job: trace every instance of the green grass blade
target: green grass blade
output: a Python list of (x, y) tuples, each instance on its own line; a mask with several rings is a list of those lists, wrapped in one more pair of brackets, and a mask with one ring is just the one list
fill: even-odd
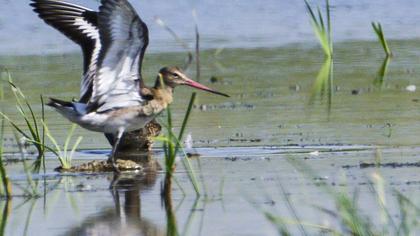
[(333, 53), (333, 47), (332, 42), (333, 44), (332, 33), (331, 18), (330, 11), (330, 7), (329, 0), (326, 0), (326, 8), (327, 20), (327, 24), (328, 38), (331, 56)]
[(72, 124), (72, 126), (67, 136), (64, 144), (63, 153), (64, 153), (63, 155), (66, 159), (68, 155), (67, 154), (69, 144), (73, 135), (74, 131), (75, 130), (77, 126), (76, 124)]
[(383, 48), (384, 51), (387, 56), (392, 56), (392, 51), (391, 51), (386, 39), (385, 38), (383, 30), (381, 25), (379, 22), (375, 23), (376, 22), (371, 22), (372, 27), (374, 31), (377, 36), (380, 43)]
[(18, 125), (11, 120), (8, 116), (1, 112), (0, 111), (0, 115), (10, 123), (16, 131), (17, 131), (23, 136), (28, 139), (31, 139), (31, 137), (25, 133), (22, 129), (20, 129)]
[(63, 167), (67, 164), (66, 163), (62, 156), (62, 151), (58, 143), (55, 138), (51, 134), (47, 125), (43, 120), (42, 122), (44, 127), (45, 133), (46, 135), (53, 144), (55, 148), (57, 155), (58, 153), (57, 157), (59, 161), (61, 166)]
[[(42, 147), (42, 151), (41, 160), (43, 168), (44, 174), (46, 173), (46, 167), (45, 154), (44, 156), (45, 150), (45, 131), (43, 127), (42, 131), (41, 142), (43, 144)], [(42, 95), (40, 95), (41, 107), (41, 122), (44, 122), (45, 120), (45, 109), (44, 100)]]
[(391, 57), (385, 57), (384, 61), (382, 62), (381, 66), (378, 71), (374, 81), (373, 84), (381, 89), (382, 89), (383, 86), (387, 76), (388, 70), (389, 65), (391, 60)]
[(325, 30), (325, 25), (324, 23), (322, 14), (320, 9), (318, 5), (317, 9), (318, 17), (318, 26), (321, 30), (322, 33), (325, 33), (326, 29)]
[[(185, 114), (182, 124), (181, 129), (178, 136), (178, 140), (182, 140), (183, 135), (185, 131), (186, 126), (188, 122), (194, 102), (196, 97), (196, 93), (194, 92), (193, 92), (190, 98), (190, 100), (187, 108), (187, 112)], [(177, 152), (180, 146), (178, 141), (178, 143), (176, 147), (176, 150)]]
[(1, 180), (0, 196), (10, 197), (11, 195), (10, 183), (8, 178), (7, 176), (7, 172), (4, 166), (3, 157), (3, 145), (4, 129), (5, 125), (4, 123), (4, 119), (1, 119), (0, 136), (0, 182)]
[(71, 162), (73, 158), (74, 154), (74, 152), (75, 152), (77, 148), (80, 144), (83, 139), (82, 135), (81, 137), (80, 135), (75, 142), (69, 156), (68, 157), (67, 164), (69, 165), (66, 167), (71, 168)]
[(307, 9), (310, 14), (310, 16), (312, 20), (313, 21), (317, 24), (316, 18), (314, 13), (311, 7), (307, 1), (308, 0), (304, 0)]
[(333, 54), (332, 32), (331, 21), (330, 9), (330, 5), (328, 0), (326, 0), (326, 18), (325, 20), (319, 7), (319, 5), (316, 9), (317, 13), (317, 15), (315, 15), (314, 11), (307, 1), (305, 0), (304, 0), (307, 10), (309, 14), (313, 29), (317, 38), (319, 41), (324, 52), (327, 57), (331, 58)]

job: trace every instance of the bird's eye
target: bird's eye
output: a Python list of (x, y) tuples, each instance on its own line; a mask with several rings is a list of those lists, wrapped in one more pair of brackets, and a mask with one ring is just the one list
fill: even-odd
[(173, 75), (174, 78), (179, 78), (179, 75), (175, 73)]

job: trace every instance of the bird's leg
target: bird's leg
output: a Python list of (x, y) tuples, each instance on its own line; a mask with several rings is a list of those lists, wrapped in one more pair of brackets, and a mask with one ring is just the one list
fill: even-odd
[(111, 146), (114, 146), (115, 139), (113, 134), (111, 133), (106, 133), (104, 134), (106, 138)]
[(112, 163), (114, 171), (116, 172), (120, 172), (119, 171), (116, 161), (116, 153), (118, 149), (118, 145), (119, 145), (121, 139), (124, 132), (124, 129), (119, 129), (117, 134), (116, 137), (113, 147), (112, 152), (110, 159)]
[(114, 174), (113, 179), (110, 185), (110, 188), (111, 194), (113, 198), (116, 210), (117, 215), (120, 216), (121, 216), (121, 210), (120, 203), (120, 199), (118, 190), (116, 186), (117, 185), (119, 180), (119, 176), (118, 174)]

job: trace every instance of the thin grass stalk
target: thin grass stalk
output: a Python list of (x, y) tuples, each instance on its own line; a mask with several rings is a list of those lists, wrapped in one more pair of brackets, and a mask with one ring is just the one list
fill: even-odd
[(0, 217), (0, 235), (6, 235), (5, 232), (5, 231), (7, 224), (8, 218), (12, 209), (11, 210), (12, 206), (11, 201), (10, 199), (5, 200), (7, 201), (2, 201), (0, 204), (0, 206), (4, 206), (0, 209), (2, 209)]
[(281, 183), (279, 181), (279, 187), (281, 191), (282, 195), (286, 201), (287, 205), (287, 206), (298, 224), (298, 227), (301, 233), (301, 235), (308, 235), (305, 229), (301, 223), (300, 217), (299, 217), (295, 208), (290, 200), (289, 196), (287, 194), (285, 189)]
[(166, 173), (172, 176), (172, 173), (174, 169), (174, 165), (176, 157), (176, 154), (174, 145), (172, 141), (174, 136), (172, 130), (172, 118), (170, 106), (168, 106), (167, 111), (167, 121), (168, 127), (167, 125), (168, 135), (168, 141), (166, 141), (166, 144), (168, 156), (165, 156), (165, 159)]
[(392, 58), (387, 56), (383, 61), (380, 68), (379, 69), (376, 76), (374, 81), (373, 84), (381, 89), (382, 89), (383, 86), (387, 76), (389, 64), (390, 64), (391, 59)]
[(3, 197), (10, 198), (11, 196), (11, 185), (7, 176), (7, 172), (4, 166), (3, 157), (3, 147), (4, 129), (5, 125), (4, 124), (4, 119), (1, 119), (0, 136), (0, 175), (1, 183), (0, 192), (0, 196), (5, 196)]
[(195, 44), (196, 63), (196, 80), (199, 81), (200, 81), (201, 76), (200, 61), (200, 35), (198, 29), (198, 25), (196, 25), (195, 28), (196, 46)]
[[(200, 194), (200, 189), (197, 178), (190, 162), (188, 159), (186, 154), (182, 147), (180, 140), (182, 139), (189, 117), (190, 116), (196, 95), (196, 93), (193, 93), (190, 99), (186, 114), (185, 114), (179, 134), (177, 136), (173, 133), (172, 128), (172, 115), (170, 105), (167, 109), (167, 125), (163, 125), (167, 128), (167, 135), (162, 137), (158, 137), (154, 139), (164, 142), (163, 143), (163, 148), (165, 156), (165, 165), (167, 176), (172, 177), (175, 167), (175, 163), (176, 155), (181, 148), (184, 158), (183, 157), (182, 162), (186, 170), (187, 170), (188, 176), (193, 186), (197, 196), (201, 195)], [(167, 191), (168, 184), (165, 184), (164, 187), (163, 192)]]
[(319, 96), (321, 101), (323, 101), (325, 97), (325, 94), (327, 94), (327, 104), (328, 114), (330, 114), (332, 106), (333, 92), (333, 60), (330, 58), (326, 58), (325, 62), (323, 64), (318, 73), (315, 81), (312, 87), (311, 92), (309, 99), (309, 105), (313, 105), (315, 102), (318, 96)]
[(394, 233), (398, 231), (397, 226), (392, 217), (392, 216), (387, 207), (385, 199), (385, 189), (384, 180), (382, 176), (381, 176), (379, 172), (374, 172), (372, 176), (374, 183), (373, 185), (370, 181), (368, 185), (371, 191), (376, 197), (378, 204), (380, 208), (380, 217), (381, 224), (385, 227), (382, 233), (382, 234), (389, 233), (390, 232), (386, 232), (386, 229), (391, 228), (390, 225), (394, 229)]
[[(193, 92), (190, 98), (186, 113), (185, 114), (180, 131), (178, 136), (178, 140), (182, 140), (183, 134), (184, 136), (186, 126), (188, 122), (192, 109), (193, 106), (195, 101), (196, 96), (196, 92)], [(178, 151), (181, 145), (180, 142), (177, 142), (176, 149), (174, 150)]]
[(187, 59), (184, 66), (183, 67), (184, 70), (188, 69), (188, 67), (192, 64), (193, 58), (193, 53), (192, 53), (190, 48), (186, 42), (177, 35), (175, 31), (170, 28), (161, 18), (157, 17), (155, 17), (155, 20), (158, 25), (162, 27), (172, 35), (176, 42), (178, 42), (186, 51), (187, 49), (188, 56), (187, 54)]
[(195, 50), (196, 68), (196, 81), (200, 81), (201, 76), (200, 59), (200, 37), (197, 20), (197, 14), (195, 8), (192, 12), (195, 24)]
[(1, 75), (2, 72), (0, 70), (0, 101), (4, 102), (2, 101), (4, 101), (4, 87), (3, 83), (4, 81)]
[[(191, 233), (189, 231), (191, 227), (193, 221), (196, 215), (197, 211), (193, 210), (190, 211), (185, 224), (184, 225), (181, 235), (191, 235)], [(199, 201), (200, 203), (199, 198), (196, 198), (194, 202), (190, 208), (191, 209), (197, 209), (198, 207)], [(202, 234), (197, 234), (200, 235)]]
[(38, 181), (35, 181), (33, 180), (30, 166), (25, 162), (27, 161), (23, 159), (22, 163), (23, 163), (24, 170), (27, 182), (29, 186), (30, 192), (28, 189), (27, 194), (29, 194), (28, 198), (29, 197), (39, 197), (40, 195), (38, 191)]
[(188, 122), (196, 96), (196, 92), (193, 92), (190, 98), (186, 113), (185, 114), (180, 131), (178, 137), (175, 141), (176, 141), (175, 153), (177, 153), (180, 148), (182, 149), (184, 156), (183, 154), (184, 157), (182, 162), (187, 171), (189, 179), (193, 185), (195, 191), (197, 196), (201, 195), (200, 194), (200, 188), (199, 183), (196, 176), (191, 164), (183, 148), (182, 147), (181, 141), (185, 132), (186, 126)]
[(36, 200), (32, 200), (31, 203), (31, 205), (27, 214), (25, 222), (23, 235), (25, 235), (26, 236), (28, 232), (29, 226), (32, 219), (33, 210), (35, 209), (36, 203), (37, 201)]
[(25, 174), (27, 186), (22, 190), (26, 193), (27, 197), (33, 198), (31, 197), (36, 197), (40, 196), (37, 189), (38, 189), (38, 181), (34, 181), (32, 177), (32, 174), (30, 166), (28, 165), (26, 161), (26, 157), (24, 152), (20, 144), (19, 143), (19, 136), (17, 132), (15, 131), (14, 133), (15, 139), (19, 148), (21, 154), (21, 158), (24, 172)]
[[(42, 166), (44, 174), (46, 173), (45, 152), (46, 148), (45, 143), (45, 131), (43, 127), (41, 130), (38, 127), (37, 117), (35, 116), (29, 103), (27, 103), (27, 105), (31, 111), (31, 114), (33, 121), (36, 125), (37, 136), (36, 136), (39, 140), (39, 142), (37, 142), (38, 155), (36, 160), (33, 164), (33, 172), (38, 174), (41, 167)], [(41, 107), (41, 125), (44, 120), (45, 122), (45, 112), (44, 101), (42, 95), (40, 95)]]
[[(190, 100), (187, 110), (182, 123), (181, 129), (177, 137), (173, 132), (172, 119), (172, 115), (171, 110), (169, 105), (167, 109), (167, 123), (166, 128), (168, 133), (166, 137), (160, 137), (155, 139), (163, 141), (163, 147), (165, 155), (165, 159), (166, 175), (165, 179), (164, 188), (161, 194), (164, 195), (170, 194), (171, 183), (166, 181), (170, 181), (173, 175), (173, 171), (175, 170), (175, 165), (176, 155), (179, 149), (182, 148), (180, 141), (182, 139), (192, 108), (196, 95), (196, 93), (193, 93)], [(191, 165), (186, 159), (186, 155), (184, 151), (184, 160), (187, 161), (182, 161), (187, 170), (190, 179), (193, 184), (195, 190), (197, 195), (199, 195), (198, 181), (197, 181)], [(162, 76), (158, 76), (163, 87), (165, 85)]]
[[(41, 121), (44, 122), (45, 120), (45, 105), (44, 100), (42, 95), (40, 95), (41, 107)], [(45, 155), (42, 155), (42, 163), (44, 174), (46, 173), (46, 164)], [(45, 129), (42, 129), (42, 135), (41, 140), (42, 144), (45, 144)], [(45, 145), (43, 145), (43, 153), (45, 153)]]
[(183, 149), (179, 140), (178, 140), (173, 134), (167, 135), (173, 137), (173, 140), (171, 140), (167, 137), (157, 137), (154, 139), (163, 142), (163, 148), (165, 156), (166, 161), (166, 157), (170, 155), (168, 147), (169, 143), (176, 143), (180, 148), (183, 154), (183, 157), (182, 162), (184, 166), (184, 167), (187, 171), (188, 177), (192, 184), (197, 196), (200, 196), (200, 186), (194, 170), (190, 161), (187, 156), (184, 149)]
[[(202, 168), (201, 162), (199, 158), (196, 159), (199, 173), (199, 177), (201, 181), (202, 185), (203, 193), (205, 200), (209, 200), (208, 190), (203, 173)], [(199, 181), (195, 180), (197, 185), (197, 189), (199, 187), (198, 182)], [(197, 193), (197, 196), (199, 196), (199, 193)], [(193, 171), (192, 169), (191, 167), (191, 171)]]
[(63, 154), (65, 161), (67, 164), (71, 163), (71, 160), (68, 154), (68, 150), (69, 144), (75, 129), (77, 128), (76, 124), (72, 124), (72, 126), (66, 138), (63, 149)]
[(411, 228), (418, 228), (420, 216), (420, 208), (416, 205), (409, 199), (400, 192), (394, 189), (394, 193), (396, 194), (400, 212), (400, 221), (396, 235), (411, 235)]
[(70, 158), (69, 162), (70, 161), (71, 164), (72, 158), (77, 148), (80, 144), (83, 139), (82, 135), (81, 137), (80, 135), (75, 142), (72, 148), (69, 156)]
[(332, 60), (330, 60), (329, 72), (328, 77), (328, 86), (327, 90), (328, 94), (328, 116), (330, 116), (332, 108), (332, 103), (334, 92), (333, 85), (334, 87), (334, 73), (334, 61)]
[(65, 161), (62, 157), (61, 155), (62, 151), (59, 145), (56, 140), (52, 135), (50, 132), (48, 127), (46, 123), (44, 121), (43, 123), (46, 136), (50, 139), (50, 140), (54, 146), (56, 151), (57, 157), (59, 159), (60, 165), (64, 168), (65, 165), (66, 167), (66, 163)]
[(385, 38), (383, 30), (381, 24), (378, 22), (371, 22), (372, 27), (377, 36), (380, 43), (383, 48), (386, 55), (388, 57), (392, 56), (392, 51), (391, 51), (386, 39)]
[[(333, 215), (336, 218), (341, 222), (342, 226), (346, 228), (351, 234), (358, 235), (376, 235), (373, 230), (373, 226), (370, 221), (361, 215), (359, 211), (355, 201), (342, 192), (336, 192), (333, 188), (328, 185), (320, 185), (323, 190), (331, 196), (334, 200), (336, 204), (338, 213)], [(316, 178), (316, 173), (309, 166), (302, 162), (291, 158), (287, 158), (288, 162), (292, 164), (293, 167), (301, 173), (307, 176), (312, 179)], [(329, 212), (326, 209), (325, 212)]]
[(328, 32), (328, 37), (330, 52), (332, 56), (333, 54), (333, 47), (332, 30), (331, 22), (330, 7), (329, 0), (326, 0), (326, 12), (327, 16)]

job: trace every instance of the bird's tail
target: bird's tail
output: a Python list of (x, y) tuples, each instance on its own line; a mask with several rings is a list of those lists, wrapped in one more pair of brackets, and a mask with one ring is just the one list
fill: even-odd
[(48, 98), (50, 99), (48, 103), (45, 104), (49, 106), (55, 108), (58, 112), (71, 121), (76, 122), (80, 116), (86, 114), (86, 109), (87, 105), (83, 103), (72, 102), (64, 101), (59, 99), (53, 98)]
[(50, 99), (48, 103), (45, 104), (47, 105), (55, 108), (64, 107), (73, 107), (72, 102), (64, 101), (59, 99), (53, 98), (48, 98)]

